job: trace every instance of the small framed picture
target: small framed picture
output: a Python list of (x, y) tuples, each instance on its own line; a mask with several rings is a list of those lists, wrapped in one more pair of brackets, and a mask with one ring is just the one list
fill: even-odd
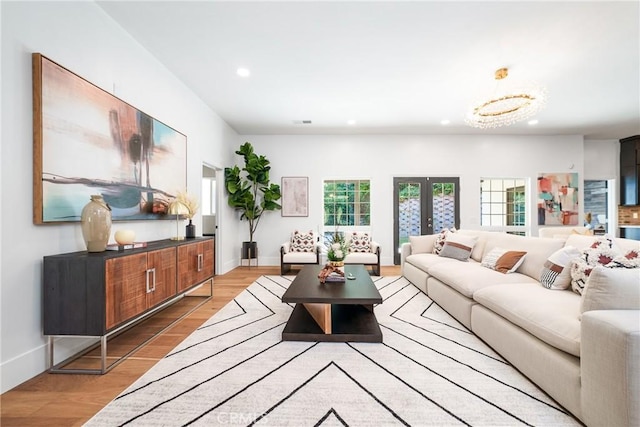
[(281, 188), (282, 198), (282, 207), (281, 212), (283, 217), (308, 217), (308, 177), (282, 177), (282, 184)]

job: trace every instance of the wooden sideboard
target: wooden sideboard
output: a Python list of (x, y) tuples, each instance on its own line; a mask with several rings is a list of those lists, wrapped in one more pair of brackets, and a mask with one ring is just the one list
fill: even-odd
[[(48, 256), (43, 258), (43, 325), (44, 333), (49, 339), (49, 369), (53, 372), (84, 373), (105, 373), (130, 355), (137, 347), (108, 366), (106, 351), (108, 338), (120, 332), (183, 297), (192, 289), (208, 282), (210, 289), (208, 297), (203, 299), (202, 304), (211, 298), (214, 272), (214, 238), (204, 237), (177, 241), (167, 240), (148, 242), (147, 247), (122, 251), (108, 251), (96, 253), (78, 252)], [(101, 369), (62, 369), (67, 363), (95, 347), (90, 348), (62, 362), (55, 364), (55, 338), (60, 336), (95, 337), (100, 338), (101, 354)]]

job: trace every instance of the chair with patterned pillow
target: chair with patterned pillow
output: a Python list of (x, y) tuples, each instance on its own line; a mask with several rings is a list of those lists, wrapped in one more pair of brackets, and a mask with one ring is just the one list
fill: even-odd
[(371, 266), (373, 275), (380, 276), (380, 257), (381, 249), (378, 243), (372, 241), (370, 234), (365, 232), (352, 232), (347, 234), (348, 248), (348, 253), (344, 260), (344, 264), (362, 264), (366, 266)]
[(284, 275), (291, 270), (292, 265), (320, 264), (320, 249), (318, 243), (318, 238), (312, 230), (305, 233), (297, 230), (292, 233), (290, 240), (282, 244), (280, 249), (281, 259), (281, 275)]

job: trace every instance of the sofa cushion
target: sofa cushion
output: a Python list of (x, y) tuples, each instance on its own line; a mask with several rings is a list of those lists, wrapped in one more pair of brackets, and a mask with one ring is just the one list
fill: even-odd
[(535, 283), (516, 283), (510, 284), (490, 286), (477, 290), (473, 297), (475, 301), (510, 321), (550, 345), (576, 356), (580, 356), (580, 296), (568, 290), (556, 292), (551, 292)]
[(349, 264), (377, 264), (377, 254), (370, 252), (366, 253), (362, 252), (350, 252), (344, 259), (344, 263)]
[(436, 235), (435, 243), (434, 241), (433, 253), (438, 254), (439, 254), (443, 247), (447, 237), (450, 233), (455, 233), (456, 229), (452, 227), (451, 229), (447, 229), (445, 228), (440, 231), (441, 232)]
[(414, 266), (427, 273), (433, 265), (445, 262), (457, 262), (459, 261), (449, 258), (445, 258), (435, 254), (431, 253), (420, 253), (409, 255), (405, 260), (405, 262)]
[(481, 266), (481, 264), (473, 262), (466, 263), (456, 261), (455, 265), (448, 263), (440, 263), (432, 265), (429, 269), (429, 274), (457, 291), (468, 298), (473, 298), (474, 292), (485, 287), (512, 283), (528, 282), (539, 286), (538, 281), (520, 273), (504, 274)]
[(435, 242), (438, 235), (422, 235), (418, 236), (409, 236), (409, 240), (411, 247), (411, 254), (426, 253), (432, 253), (433, 251)]
[(486, 254), (481, 263), (482, 266), (506, 274), (515, 272), (522, 263), (526, 254), (524, 251), (508, 251), (502, 248), (494, 248)]
[(551, 254), (545, 263), (540, 276), (540, 282), (545, 288), (555, 290), (563, 290), (568, 288), (571, 282), (571, 263), (580, 257), (581, 252), (573, 246), (566, 246)]
[(461, 261), (468, 261), (472, 251), (473, 247), (477, 241), (477, 237), (471, 236), (466, 236), (454, 233), (449, 233), (446, 238), (444, 245), (440, 251), (438, 256), (452, 258)]
[(316, 254), (312, 252), (288, 252), (283, 255), (282, 260), (283, 263), (293, 264), (300, 263), (315, 263), (317, 259)]
[(487, 242), (493, 235), (500, 234), (505, 234), (500, 232), (477, 230), (457, 230), (457, 232), (463, 235), (469, 235), (477, 237), (477, 241), (472, 251), (470, 258), (480, 263), (485, 253), (485, 246)]
[(640, 310), (640, 269), (595, 267), (589, 276), (582, 294), (581, 303), (581, 313), (592, 310), (615, 310), (619, 309)]
[(349, 237), (349, 252), (367, 253), (371, 253), (371, 238), (369, 234), (364, 232), (352, 232)]
[(293, 252), (315, 252), (315, 238), (314, 233), (311, 229), (308, 233), (301, 232), (296, 229), (292, 234), (291, 239), (291, 243), (290, 250)]
[(522, 273), (538, 281), (544, 265), (549, 256), (564, 246), (563, 240), (535, 237), (514, 235), (505, 233), (496, 233), (487, 240), (485, 248), (485, 253), (496, 247), (501, 247), (513, 251), (525, 251), (527, 254), (521, 266), (519, 267), (518, 272)]

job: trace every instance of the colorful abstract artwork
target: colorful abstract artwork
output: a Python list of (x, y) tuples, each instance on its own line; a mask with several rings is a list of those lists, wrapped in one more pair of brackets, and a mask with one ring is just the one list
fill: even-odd
[(80, 221), (81, 210), (93, 194), (100, 194), (111, 208), (113, 220), (134, 220), (167, 219), (168, 200), (186, 189), (186, 136), (92, 84), (40, 54), (33, 53), (34, 143), (34, 224)]
[(578, 225), (578, 198), (579, 188), (578, 173), (541, 173), (538, 178), (537, 194), (538, 218), (538, 225)]

